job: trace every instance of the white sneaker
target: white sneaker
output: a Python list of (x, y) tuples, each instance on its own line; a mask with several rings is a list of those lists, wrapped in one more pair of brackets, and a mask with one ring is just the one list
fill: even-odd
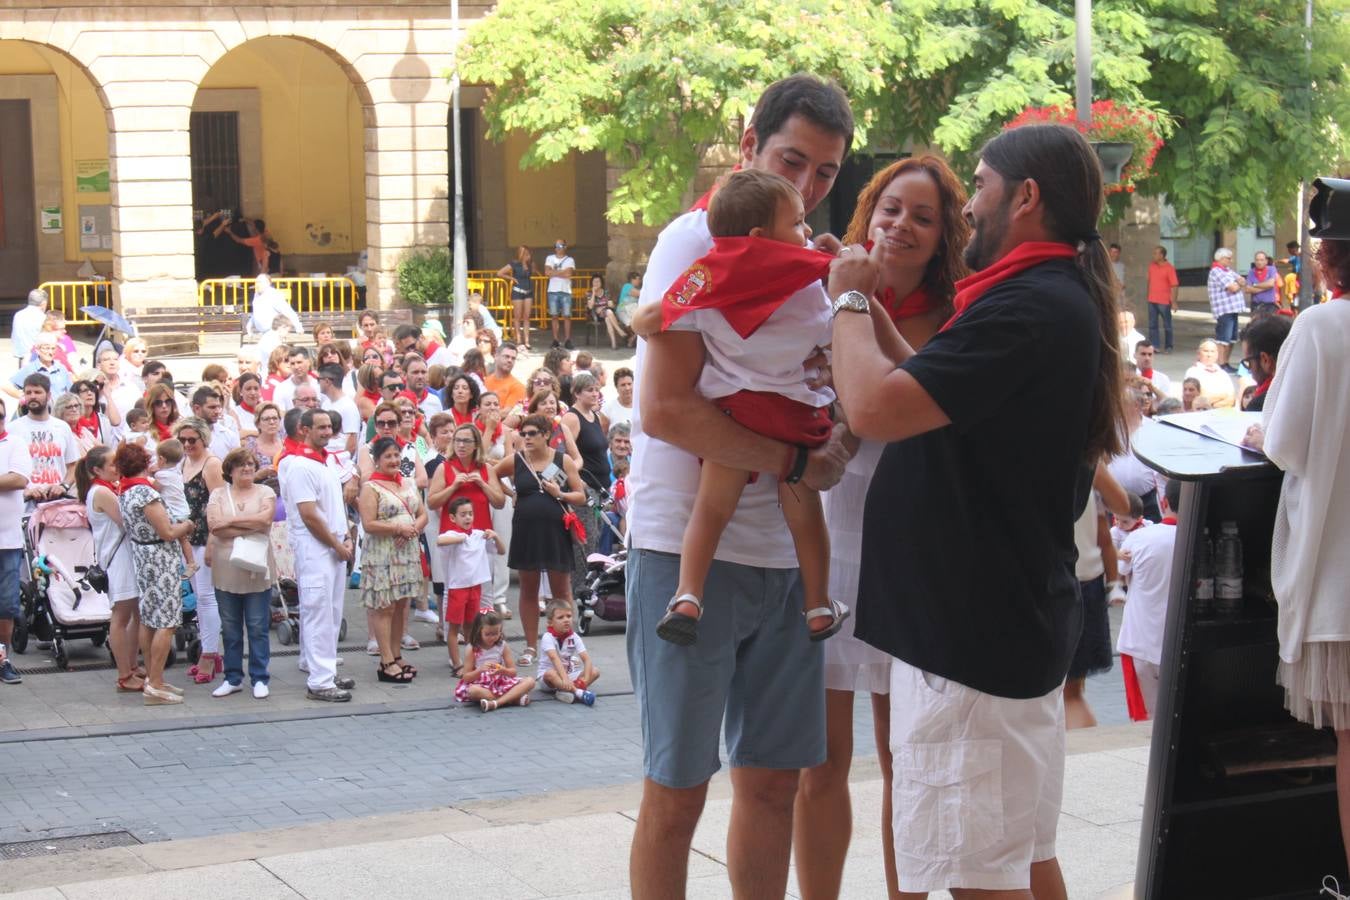
[(420, 649), (420, 644), (410, 635), (405, 633), (401, 640), (401, 649), (410, 651)]
[(574, 694), (563, 690), (560, 690), (555, 693), (555, 699), (566, 704), (571, 704), (575, 702), (576, 698)]
[(255, 699), (265, 699), (270, 695), (270, 691), (268, 683), (258, 682), (253, 684), (252, 692)]
[(413, 614), (413, 620), (432, 624), (439, 624), (439, 619), (436, 613), (428, 609), (423, 610), (416, 610)]
[(366, 648), (366, 653), (371, 656), (379, 656), (380, 654), (377, 641), (373, 638), (368, 641)]
[(232, 684), (227, 681), (225, 681), (212, 692), (212, 696), (218, 698), (228, 696), (242, 690), (242, 683), (238, 684)]

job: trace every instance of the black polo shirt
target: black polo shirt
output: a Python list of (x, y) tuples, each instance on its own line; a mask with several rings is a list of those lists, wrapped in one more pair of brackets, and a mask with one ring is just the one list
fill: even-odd
[(994, 286), (954, 324), (903, 365), (951, 420), (951, 425), (886, 447), (866, 500), (856, 634), (866, 642), (921, 669), (1000, 697), (1027, 698), (1042, 696), (1063, 682), (1081, 630), (1082, 617), (1075, 568), (1074, 524), (1086, 502), (1092, 473), (1084, 458), (1100, 345), (1098, 313), (1072, 260), (1052, 260)]

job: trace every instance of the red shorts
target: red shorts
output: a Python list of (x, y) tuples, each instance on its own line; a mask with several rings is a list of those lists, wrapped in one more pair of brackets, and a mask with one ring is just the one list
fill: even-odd
[(739, 424), (758, 434), (787, 443), (815, 448), (822, 446), (829, 439), (833, 426), (826, 407), (816, 407), (770, 392), (741, 391), (734, 394), (713, 400), (715, 405)]
[(481, 585), (465, 588), (447, 588), (445, 603), (445, 620), (454, 625), (462, 625), (471, 624), (474, 618), (480, 612), (482, 590)]

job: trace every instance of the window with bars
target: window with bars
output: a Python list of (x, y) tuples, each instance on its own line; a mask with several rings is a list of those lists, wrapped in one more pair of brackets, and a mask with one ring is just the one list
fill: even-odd
[(233, 216), (239, 216), (240, 187), (239, 112), (192, 112), (190, 119), (190, 145), (194, 216), (199, 224), (204, 216), (208, 216), (217, 210), (224, 209)]

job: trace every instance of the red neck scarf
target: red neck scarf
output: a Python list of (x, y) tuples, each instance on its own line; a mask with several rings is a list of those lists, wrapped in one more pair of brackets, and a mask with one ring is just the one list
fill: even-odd
[[(488, 443), (495, 444), (502, 434), (503, 428), (503, 423), (499, 420), (489, 439)], [(474, 420), (473, 423), (481, 433), (485, 432), (485, 421), (480, 417)]]
[(288, 456), (299, 456), (326, 465), (328, 454), (327, 450), (315, 448), (303, 442), (287, 437), (282, 441), (282, 449), (274, 461), (274, 467), (278, 466), (282, 459)]
[(103, 479), (96, 478), (92, 480), (92, 485), (97, 486), (102, 486), (116, 496), (121, 493), (121, 489), (118, 485)]
[(1149, 368), (1151, 369), (1140, 369), (1139, 372), (1140, 376), (1146, 379), (1151, 381), (1153, 377), (1155, 369)]
[(378, 405), (381, 400), (381, 393), (377, 390), (374, 391), (363, 389), (361, 395), (363, 397)]
[(1269, 389), (1273, 380), (1273, 376), (1267, 378), (1257, 385), (1252, 396), (1263, 396)]
[(416, 392), (409, 389), (409, 392), (412, 396), (414, 400), (419, 406), (425, 400), (429, 393), (428, 389), (424, 388), (419, 396)]
[(571, 630), (560, 634), (550, 624), (547, 628), (548, 633), (553, 635), (560, 644), (573, 634)]
[(1178, 523), (1178, 517), (1171, 515), (1162, 517), (1160, 524), (1176, 526)]
[(81, 417), (77, 420), (75, 428), (75, 434), (77, 437), (86, 431), (94, 437), (98, 437), (100, 433), (100, 427), (97, 412), (92, 415), (85, 417)]
[(241, 401), (238, 405), (241, 410), (250, 415), (256, 416), (256, 409), (249, 406)]
[(379, 471), (373, 471), (370, 476), (370, 481), (381, 482), (385, 482), (390, 483), (396, 486), (401, 486), (402, 480), (401, 475), (388, 475)]
[(466, 424), (476, 424), (474, 421), (476, 411), (472, 409), (465, 413), (461, 413), (456, 406), (452, 406), (450, 410), (456, 427)]
[(172, 423), (161, 423), (157, 420), (151, 420), (160, 441), (168, 440), (172, 438)]
[(941, 304), (928, 291), (922, 284), (903, 298), (897, 299), (893, 289), (887, 288), (877, 293), (877, 298), (886, 310), (894, 323), (928, 313), (938, 308)]
[(967, 309), (975, 303), (988, 291), (1000, 283), (1026, 270), (1048, 261), (1059, 259), (1075, 259), (1078, 250), (1067, 244), (1056, 242), (1024, 242), (990, 266), (957, 282), (954, 303), (955, 312), (940, 330), (944, 331), (951, 327)]
[(451, 519), (445, 527), (445, 530), (459, 533), (467, 535), (471, 535), (474, 529), (470, 528), (466, 529), (461, 527)]
[(143, 485), (157, 491), (156, 485), (149, 479), (141, 476), (128, 478), (124, 477), (120, 479), (118, 493), (126, 493), (134, 487), (138, 485)]
[(834, 257), (824, 252), (758, 237), (715, 237), (713, 249), (687, 269), (662, 298), (662, 331), (692, 309), (717, 309), (743, 339), (748, 338), (792, 295), (825, 276)]

